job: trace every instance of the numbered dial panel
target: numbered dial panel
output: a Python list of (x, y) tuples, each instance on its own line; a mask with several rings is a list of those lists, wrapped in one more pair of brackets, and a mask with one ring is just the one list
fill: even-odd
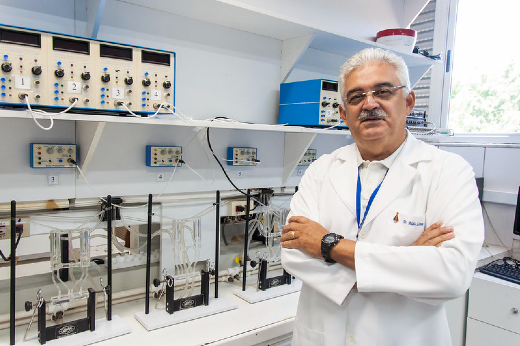
[(316, 149), (307, 149), (305, 153), (301, 160), (299, 161), (298, 165), (303, 166), (307, 166), (309, 165), (316, 160), (317, 156), (317, 152)]
[(32, 105), (49, 107), (66, 108), (74, 104), (72, 111), (78, 110), (115, 111), (121, 114), (127, 114), (131, 112), (144, 113), (167, 113), (173, 110), (175, 99), (175, 53), (171, 52), (151, 50), (115, 43), (103, 42), (89, 39), (11, 27), (0, 25), (0, 92), (0, 104), (23, 106), (28, 102)]
[[(77, 148), (75, 144), (53, 144), (31, 143), (30, 148), (30, 166), (33, 168), (73, 168), (77, 165), (73, 162), (77, 162)], [(68, 159), (74, 160), (72, 162)]]
[(320, 93), (319, 118), (319, 125), (345, 125), (340, 116), (339, 107), (341, 102), (341, 98), (338, 89), (338, 83), (331, 81), (323, 80)]
[(146, 165), (150, 167), (178, 167), (182, 166), (182, 147), (178, 146), (155, 146), (148, 145), (146, 148)]
[(228, 147), (228, 154), (227, 161), (228, 165), (235, 166), (255, 166), (257, 163), (257, 148), (243, 147)]

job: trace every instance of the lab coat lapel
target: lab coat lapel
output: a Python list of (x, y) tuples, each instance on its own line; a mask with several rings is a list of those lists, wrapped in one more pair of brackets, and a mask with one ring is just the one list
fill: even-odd
[(340, 164), (330, 171), (330, 182), (334, 190), (344, 204), (355, 218), (356, 212), (356, 197), (357, 169), (355, 145), (349, 145), (341, 150), (337, 155), (337, 159)]
[(408, 132), (409, 137), (402, 150), (398, 155), (389, 170), (378, 193), (375, 198), (365, 220), (365, 226), (369, 223), (389, 206), (413, 180), (417, 173), (414, 163), (425, 160), (430, 160), (429, 152), (421, 150), (423, 144), (416, 139)]

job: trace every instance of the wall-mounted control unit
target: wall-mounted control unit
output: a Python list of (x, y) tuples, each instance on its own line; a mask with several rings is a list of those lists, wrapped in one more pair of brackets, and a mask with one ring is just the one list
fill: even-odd
[(329, 80), (319, 79), (280, 84), (279, 124), (283, 124), (303, 126), (324, 127), (334, 126), (341, 127), (346, 127), (340, 116), (339, 109), (341, 98), (338, 89), (338, 82)]
[[(30, 217), (25, 217), (23, 218), (16, 218), (16, 231), (17, 237), (21, 231), (21, 237), (30, 237)], [(11, 226), (10, 219), (0, 219), (0, 240), (5, 239), (11, 239)]]
[(75, 144), (60, 144), (38, 143), (30, 143), (30, 167), (35, 168), (74, 168), (77, 164), (77, 148)]
[(316, 149), (307, 149), (303, 156), (299, 162), (298, 165), (301, 166), (307, 166), (309, 165), (317, 159), (317, 153)]
[[(175, 53), (83, 38), (0, 25), (0, 105), (9, 106), (26, 106), (28, 101), (31, 107), (45, 107), (66, 108), (76, 102), (70, 111), (98, 111), (104, 113), (117, 111), (122, 114), (129, 114), (128, 109), (135, 113), (147, 114), (156, 112), (162, 102), (166, 102), (171, 109), (175, 102)], [(166, 109), (160, 113), (168, 113)]]
[(227, 156), (227, 161), (228, 165), (235, 166), (255, 166), (259, 162), (257, 159), (257, 148), (245, 147), (228, 147)]
[(146, 145), (146, 166), (153, 167), (178, 167), (182, 166), (182, 147), (178, 146), (158, 146)]

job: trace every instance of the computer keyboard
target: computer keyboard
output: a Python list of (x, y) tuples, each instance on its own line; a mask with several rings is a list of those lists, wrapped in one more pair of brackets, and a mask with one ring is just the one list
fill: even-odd
[(520, 284), (520, 268), (506, 263), (494, 264), (493, 263), (479, 269), (480, 272), (511, 282), (518, 284)]

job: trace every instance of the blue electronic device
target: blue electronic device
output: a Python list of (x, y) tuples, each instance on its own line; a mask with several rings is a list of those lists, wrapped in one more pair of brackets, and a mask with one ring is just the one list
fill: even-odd
[(257, 162), (259, 162), (257, 159), (257, 148), (245, 147), (228, 147), (227, 156), (227, 164), (233, 166), (256, 166)]
[(78, 154), (77, 146), (73, 144), (38, 143), (30, 143), (30, 168), (74, 168), (77, 166)]
[(330, 80), (318, 79), (314, 80), (302, 81), (280, 84), (279, 124), (283, 124), (303, 126), (329, 127), (331, 126), (342, 127), (346, 127), (340, 116), (339, 109), (341, 98), (338, 89), (338, 82)]
[(160, 146), (146, 145), (146, 166), (151, 167), (182, 167), (182, 147), (178, 146)]

